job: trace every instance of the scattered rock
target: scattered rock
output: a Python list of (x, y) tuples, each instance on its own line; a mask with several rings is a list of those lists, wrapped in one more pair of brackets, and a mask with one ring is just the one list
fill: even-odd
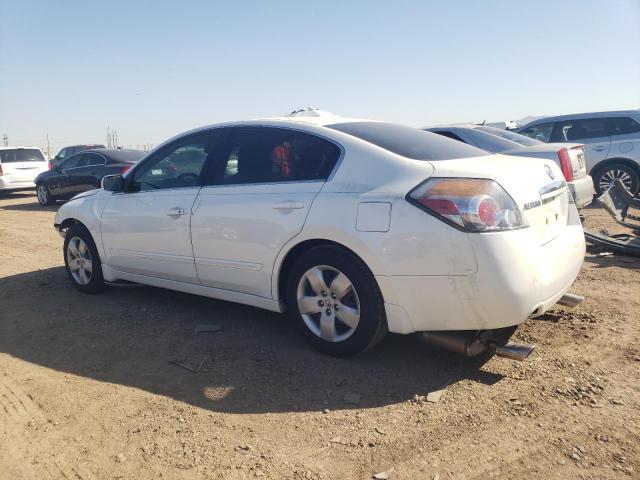
[(442, 394), (445, 390), (439, 390), (432, 392), (428, 393), (426, 397), (426, 401), (432, 403), (436, 403), (440, 401)]
[(118, 453), (116, 456), (116, 462), (121, 463), (123, 463), (126, 459), (125, 455), (122, 453)]
[(375, 480), (387, 480), (390, 478), (390, 474), (392, 470), (393, 469), (389, 469), (389, 470), (374, 474), (372, 478)]

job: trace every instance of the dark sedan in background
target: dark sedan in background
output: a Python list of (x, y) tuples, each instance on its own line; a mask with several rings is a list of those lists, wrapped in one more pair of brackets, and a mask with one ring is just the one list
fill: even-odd
[(40, 205), (52, 205), (58, 200), (66, 200), (82, 192), (100, 187), (101, 177), (114, 174), (122, 174), (148, 152), (138, 150), (104, 149), (93, 149), (78, 153), (68, 158), (51, 170), (42, 173), (35, 179), (37, 198)]

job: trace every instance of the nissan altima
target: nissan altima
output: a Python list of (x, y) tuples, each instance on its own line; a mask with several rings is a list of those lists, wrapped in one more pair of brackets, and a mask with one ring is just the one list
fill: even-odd
[(349, 119), (312, 111), (287, 117), (220, 124), (192, 130), (163, 143), (124, 174), (104, 177), (101, 188), (78, 195), (59, 209), (54, 224), (64, 238), (63, 255), (69, 279), (78, 290), (93, 294), (112, 282), (135, 282), (254, 306), (277, 312), (287, 311), (314, 347), (337, 356), (356, 354), (374, 346), (388, 332), (404, 334), (419, 332), (433, 343), (472, 355), (491, 348), (500, 348), (519, 324), (558, 303), (577, 299), (568, 292), (581, 267), (586, 248), (581, 223), (560, 170), (554, 161), (497, 155), (433, 133), (391, 123)]

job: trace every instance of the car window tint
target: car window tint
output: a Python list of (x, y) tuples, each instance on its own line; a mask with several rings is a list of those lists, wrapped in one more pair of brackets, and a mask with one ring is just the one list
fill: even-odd
[(196, 137), (191, 137), (170, 145), (156, 153), (135, 170), (131, 189), (138, 191), (194, 187), (200, 184), (200, 176), (208, 155), (209, 136), (200, 135)]
[(568, 141), (568, 142), (600, 137), (608, 136), (608, 119), (604, 118), (593, 118), (589, 119), (582, 119), (563, 121), (560, 122), (560, 141)]
[(82, 155), (78, 154), (70, 157), (62, 163), (60, 164), (60, 168), (64, 170), (72, 168), (75, 168), (79, 166), (82, 159)]
[(41, 151), (36, 149), (22, 148), (17, 149), (8, 149), (0, 150), (0, 163), (25, 162), (37, 161), (41, 162), (45, 161), (45, 157)]
[(257, 127), (253, 128), (230, 128), (229, 142), (224, 152), (220, 152), (220, 157), (216, 161), (217, 171), (213, 184), (238, 184), (283, 182), (313, 180), (326, 180), (340, 155), (340, 148), (331, 142), (313, 135), (293, 130), (267, 127)]
[(105, 164), (105, 158), (99, 155), (95, 154), (86, 153), (82, 155), (82, 159), (79, 166), (97, 166)]
[(430, 160), (434, 161), (470, 157), (485, 156), (486, 152), (472, 146), (442, 136), (434, 133), (406, 126), (383, 122), (350, 122), (327, 125), (327, 127), (353, 136), (401, 156), (416, 160)]
[(543, 142), (517, 133), (493, 127), (487, 126), (478, 126), (476, 130), (482, 131), (502, 138), (519, 144), (525, 146), (532, 146), (542, 144)]
[(454, 133), (450, 131), (443, 130), (433, 131), (439, 135), (456, 140), (465, 143), (463, 139)]
[(640, 132), (640, 125), (637, 121), (630, 117), (617, 117), (612, 119), (613, 121), (613, 135), (620, 135), (632, 133), (636, 133)]
[(533, 126), (526, 128), (519, 133), (526, 136), (546, 143), (549, 142), (553, 129), (553, 123), (546, 123)]

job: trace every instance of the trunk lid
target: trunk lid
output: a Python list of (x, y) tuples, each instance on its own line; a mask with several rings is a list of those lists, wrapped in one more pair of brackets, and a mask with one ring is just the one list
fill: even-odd
[(499, 152), (506, 155), (525, 156), (536, 158), (542, 158), (551, 160), (560, 166), (560, 158), (558, 153), (561, 149), (566, 148), (570, 158), (572, 171), (574, 179), (581, 179), (587, 175), (586, 166), (584, 156), (584, 145), (572, 143), (551, 143), (519, 148), (511, 150)]
[(518, 206), (538, 242), (544, 244), (552, 240), (562, 232), (567, 226), (569, 210), (569, 193), (562, 173), (558, 165), (553, 161), (539, 158), (515, 157), (501, 154), (490, 156), (432, 162), (434, 169), (433, 177), (452, 177), (485, 178), (494, 180), (508, 193)]

